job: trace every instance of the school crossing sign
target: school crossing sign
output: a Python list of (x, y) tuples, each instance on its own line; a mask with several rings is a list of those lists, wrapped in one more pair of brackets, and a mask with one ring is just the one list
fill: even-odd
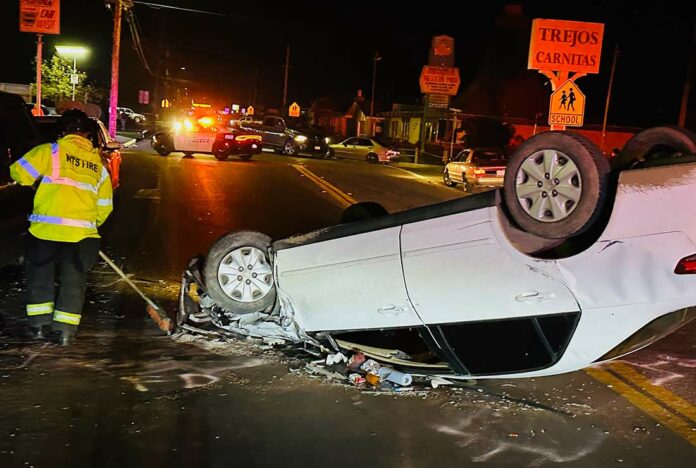
[(568, 80), (558, 88), (551, 94), (549, 113), (549, 125), (554, 126), (568, 126), (581, 127), (583, 122), (585, 103), (585, 96), (574, 81)]

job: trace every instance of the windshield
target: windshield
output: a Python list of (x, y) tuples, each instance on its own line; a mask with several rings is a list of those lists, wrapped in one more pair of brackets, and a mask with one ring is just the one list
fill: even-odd
[(475, 151), (472, 160), (473, 163), (480, 164), (484, 164), (507, 165), (507, 159), (506, 155), (501, 152), (493, 150), (478, 150), (480, 151)]

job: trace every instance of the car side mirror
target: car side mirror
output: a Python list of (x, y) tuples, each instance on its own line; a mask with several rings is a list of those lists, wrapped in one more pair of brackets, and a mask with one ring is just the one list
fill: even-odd
[(344, 147), (347, 147), (349, 145), (345, 142), (342, 143)]
[(111, 141), (106, 143), (105, 149), (108, 151), (113, 151), (120, 150), (122, 147), (121, 143), (120, 143), (116, 141)]

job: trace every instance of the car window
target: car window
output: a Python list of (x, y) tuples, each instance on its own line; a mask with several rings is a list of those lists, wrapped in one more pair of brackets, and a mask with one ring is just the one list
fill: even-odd
[(263, 121), (263, 126), (274, 126), (275, 122), (275, 119), (273, 118), (265, 118)]
[(473, 163), (498, 164), (503, 165), (507, 165), (507, 159), (503, 153), (498, 151), (492, 150), (478, 150), (480, 151), (475, 151), (472, 160)]
[(345, 139), (344, 144), (349, 145), (357, 145), (358, 143), (358, 138), (350, 138), (346, 140)]
[(466, 149), (467, 150), (463, 150), (456, 155), (452, 160), (454, 162), (465, 162), (468, 157), (470, 153), (470, 150)]
[(368, 139), (358, 139), (358, 141), (357, 145), (362, 146), (367, 146), (365, 147), (373, 146), (372, 142)]

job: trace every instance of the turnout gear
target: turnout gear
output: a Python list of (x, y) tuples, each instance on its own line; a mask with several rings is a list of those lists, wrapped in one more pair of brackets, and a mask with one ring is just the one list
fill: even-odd
[[(86, 288), (86, 273), (95, 265), (99, 250), (99, 234), (97, 229), (112, 211), (112, 188), (110, 178), (98, 152), (88, 139), (76, 134), (69, 134), (54, 143), (39, 145), (27, 153), (10, 167), (11, 177), (22, 185), (38, 184), (34, 200), (33, 212), (29, 217), (30, 224), (25, 266), (27, 278), (27, 313), (31, 335), (37, 338), (45, 337), (49, 326), (58, 332), (59, 344), (70, 345), (80, 323)], [(82, 131), (87, 128), (87, 117), (81, 111), (67, 111), (61, 118), (61, 125), (68, 131)], [(58, 290), (56, 295), (56, 279), (58, 284)]]
[(39, 184), (34, 200), (33, 212), (29, 218), (30, 224), (29, 232), (39, 239), (69, 242), (77, 242), (88, 237), (99, 238), (97, 227), (104, 222), (112, 210), (112, 190), (110, 178), (98, 152), (86, 138), (70, 133), (56, 142), (40, 145), (30, 151), (11, 166), (10, 171), (12, 178), (22, 185), (32, 185), (39, 180)]

